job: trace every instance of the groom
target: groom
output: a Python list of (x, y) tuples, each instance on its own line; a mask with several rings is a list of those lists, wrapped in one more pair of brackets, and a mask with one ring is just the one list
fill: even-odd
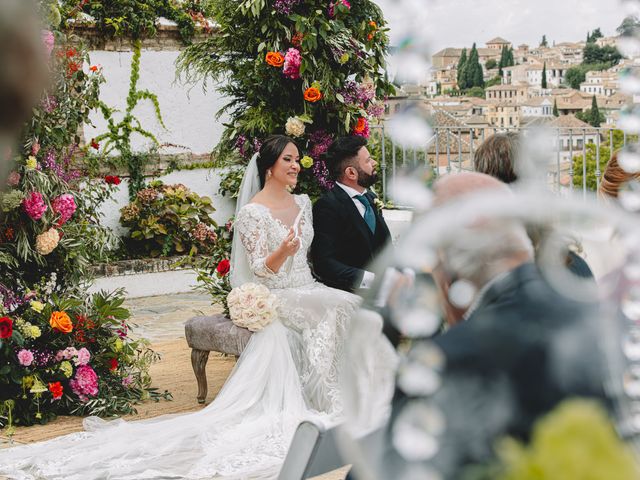
[(320, 198), (313, 207), (314, 238), (311, 249), (311, 256), (315, 274), (328, 286), (352, 292), (361, 288), (370, 288), (375, 278), (374, 273), (364, 269), (383, 248), (390, 239), (390, 233), (382, 215), (374, 203), (375, 194), (368, 190), (377, 180), (375, 169), (377, 163), (370, 155), (366, 147), (367, 140), (359, 136), (338, 137), (330, 147), (327, 154), (327, 165), (337, 184)]

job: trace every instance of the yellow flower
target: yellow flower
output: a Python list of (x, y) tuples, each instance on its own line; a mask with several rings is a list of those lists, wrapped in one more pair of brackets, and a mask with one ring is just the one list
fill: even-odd
[(68, 361), (62, 361), (59, 367), (61, 372), (68, 378), (72, 377), (73, 372), (73, 368), (70, 362)]
[(115, 352), (119, 352), (122, 350), (123, 346), (122, 340), (118, 338), (118, 339), (115, 340), (114, 345), (114, 350)]
[(41, 313), (43, 310), (45, 306), (42, 302), (37, 301), (33, 300), (35, 301), (31, 301), (30, 304), (31, 308), (38, 313)]
[(40, 337), (41, 335), (41, 329), (37, 326), (31, 326), (29, 330), (29, 334), (30, 338), (35, 339)]
[(23, 387), (26, 389), (30, 389), (33, 384), (34, 384), (35, 377), (31, 375), (30, 375), (23, 377), (22, 380)]
[(301, 160), (300, 163), (304, 168), (310, 168), (313, 164), (313, 158), (305, 155)]
[(32, 170), (36, 168), (37, 166), (37, 158), (36, 160), (35, 156), (29, 156), (26, 162), (26, 167), (28, 170)]
[(346, 52), (342, 54), (339, 60), (339, 62), (342, 66), (343, 65), (349, 61), (350, 57), (350, 55)]

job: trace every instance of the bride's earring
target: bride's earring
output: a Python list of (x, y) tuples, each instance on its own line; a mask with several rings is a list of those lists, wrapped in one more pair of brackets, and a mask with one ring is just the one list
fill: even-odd
[(271, 170), (267, 170), (267, 178), (269, 178), (273, 175), (272, 174)]

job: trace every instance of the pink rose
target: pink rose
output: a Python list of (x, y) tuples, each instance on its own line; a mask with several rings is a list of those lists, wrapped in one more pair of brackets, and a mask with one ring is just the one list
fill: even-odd
[(85, 365), (89, 363), (91, 356), (90, 352), (85, 348), (84, 347), (77, 351), (77, 355), (74, 361), (75, 365)]
[(21, 174), (15, 171), (13, 171), (8, 175), (7, 180), (7, 185), (13, 187), (18, 186), (21, 179)]
[(23, 208), (27, 214), (31, 219), (35, 221), (40, 220), (48, 208), (45, 202), (42, 194), (38, 192), (32, 192), (23, 200), (22, 204)]
[(24, 349), (23, 349), (18, 352), (17, 357), (20, 364), (21, 365), (27, 367), (31, 365), (34, 359), (34, 356), (32, 352), (28, 350)]

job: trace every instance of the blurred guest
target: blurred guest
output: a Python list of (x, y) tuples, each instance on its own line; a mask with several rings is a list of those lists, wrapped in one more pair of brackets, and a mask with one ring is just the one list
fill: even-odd
[[(518, 179), (516, 163), (520, 154), (520, 136), (514, 132), (495, 134), (485, 140), (474, 154), (474, 167), (475, 171), (489, 175), (507, 184), (515, 183)], [(582, 278), (592, 278), (593, 274), (587, 263), (575, 250), (581, 250), (581, 247), (577, 241), (573, 240), (568, 243), (564, 257), (566, 268), (575, 275)], [(529, 229), (529, 234), (533, 242), (536, 252), (551, 232), (551, 229)]]
[[(493, 442), (505, 434), (526, 440), (536, 419), (569, 396), (587, 396), (603, 398), (603, 377), (595, 332), (591, 320), (597, 306), (564, 297), (545, 281), (533, 260), (533, 248), (523, 226), (514, 222), (494, 222), (484, 219), (451, 236), (440, 252), (440, 263), (434, 273), (452, 328), (433, 340), (444, 354), (446, 367), (441, 388), (434, 399), (446, 415), (447, 429), (442, 441), (442, 449), (434, 463), (450, 478), (458, 478), (459, 468), (465, 464), (483, 461), (490, 457)], [(435, 204), (444, 206), (469, 194), (485, 191), (510, 197), (511, 191), (495, 178), (479, 173), (462, 173), (443, 177), (435, 184)], [(462, 283), (473, 295), (464, 302), (454, 294)]]
[(45, 85), (47, 66), (45, 50), (40, 38), (41, 28), (34, 2), (30, 0), (1, 0), (0, 5), (0, 167), (0, 185), (4, 185), (4, 180), (18, 135), (25, 121), (29, 118), (33, 106), (40, 96)]

